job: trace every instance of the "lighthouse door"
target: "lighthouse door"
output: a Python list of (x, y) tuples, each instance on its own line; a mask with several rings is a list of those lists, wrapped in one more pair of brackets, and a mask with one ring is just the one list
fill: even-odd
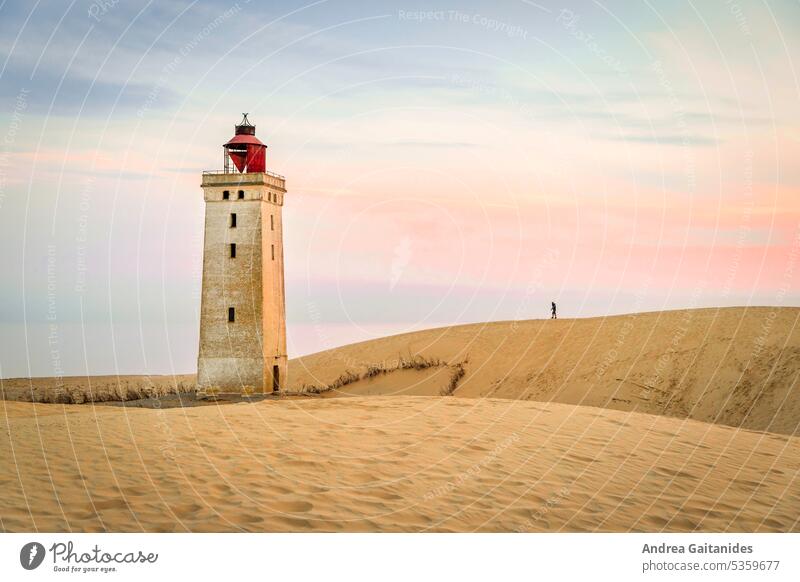
[(273, 367), (273, 372), (272, 376), (273, 382), (273, 392), (278, 392), (280, 385), (279, 370), (279, 366), (275, 365)]

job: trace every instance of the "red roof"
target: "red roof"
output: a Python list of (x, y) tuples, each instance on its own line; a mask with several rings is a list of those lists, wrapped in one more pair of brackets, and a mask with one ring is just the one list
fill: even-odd
[(236, 135), (224, 145), (226, 146), (231, 145), (246, 145), (250, 144), (259, 145), (266, 147), (259, 139), (252, 135), (240, 134)]

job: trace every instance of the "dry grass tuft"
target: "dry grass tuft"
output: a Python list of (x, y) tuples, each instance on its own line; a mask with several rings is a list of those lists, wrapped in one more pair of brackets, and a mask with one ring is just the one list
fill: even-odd
[(368, 364), (362, 374), (349, 370), (329, 384), (320, 386), (304, 384), (296, 394), (320, 394), (333, 391), (363, 379), (369, 379), (400, 370), (412, 370), (419, 371), (433, 368), (448, 367), (453, 369), (448, 386), (441, 391), (441, 395), (445, 396), (452, 395), (465, 373), (464, 365), (469, 360), (450, 365), (434, 357), (427, 358), (418, 354), (411, 356), (400, 356), (390, 364)]
[(74, 404), (126, 401), (161, 397), (169, 395), (194, 393), (196, 385), (195, 375), (181, 375), (179, 376), (97, 376), (93, 377), (33, 378), (8, 379), (0, 381), (0, 397), (4, 400), (43, 403)]
[(458, 386), (459, 383), (464, 376), (466, 372), (463, 362), (450, 366), (452, 369), (452, 373), (447, 386), (440, 392), (440, 396), (452, 396)]
[(311, 394), (321, 394), (325, 392), (336, 390), (344, 386), (357, 381), (362, 378), (360, 375), (354, 372), (348, 370), (332, 382), (330, 384), (322, 386), (313, 386), (305, 385), (301, 388), (300, 393)]

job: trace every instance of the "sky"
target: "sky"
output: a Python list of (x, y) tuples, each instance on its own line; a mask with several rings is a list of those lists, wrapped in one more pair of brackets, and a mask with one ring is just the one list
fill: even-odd
[(430, 1), (203, 2), (111, 0), (0, 2), (0, 377), (193, 373), (196, 367), (203, 236), (202, 171), (222, 167), (222, 147), (245, 111), (268, 148), (267, 167), (287, 177), (284, 217), (288, 347), (290, 357), (385, 335), (460, 323), (549, 317), (550, 301), (558, 302), (560, 317), (587, 317), (655, 310), (740, 305), (800, 306), (800, 62), (800, 3), (793, 1), (628, 2)]

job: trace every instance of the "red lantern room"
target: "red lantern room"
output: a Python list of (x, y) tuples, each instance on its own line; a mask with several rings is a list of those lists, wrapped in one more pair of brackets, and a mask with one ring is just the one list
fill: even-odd
[(235, 126), (235, 136), (224, 145), (224, 173), (238, 172), (243, 173), (265, 173), (265, 157), (267, 146), (255, 137), (255, 126), (250, 123), (245, 112), (241, 123)]

